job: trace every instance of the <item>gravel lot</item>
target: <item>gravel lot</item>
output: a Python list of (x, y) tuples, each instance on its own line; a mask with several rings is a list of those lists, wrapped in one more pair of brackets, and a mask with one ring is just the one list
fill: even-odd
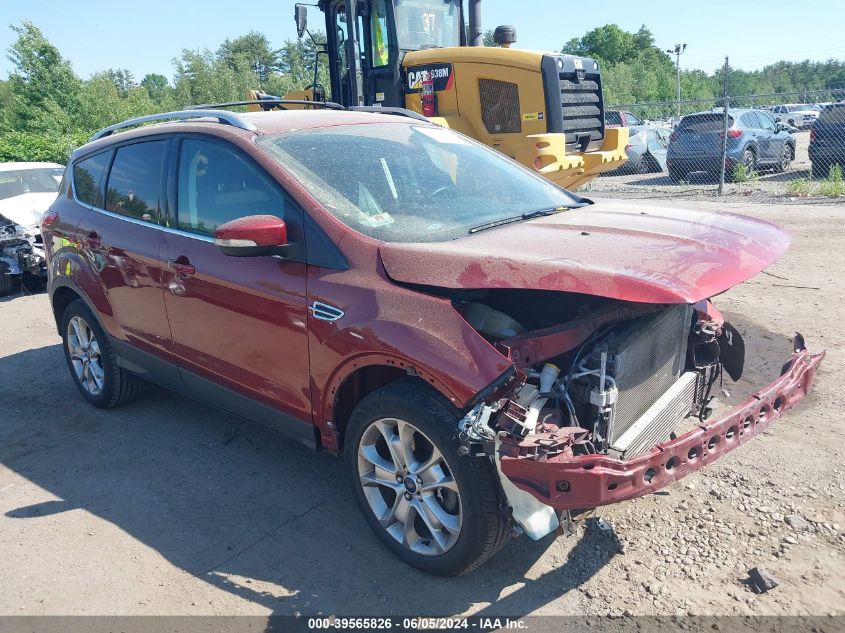
[[(470, 614), (825, 614), (845, 612), (845, 482), (843, 460), (845, 413), (824, 403), (843, 403), (843, 354), (842, 307), (845, 302), (845, 229), (842, 206), (725, 204), (721, 207), (753, 214), (787, 226), (795, 237), (789, 254), (772, 269), (724, 295), (717, 302), (747, 337), (749, 371), (738, 385), (726, 384), (734, 401), (775, 376), (792, 347), (787, 338), (800, 330), (812, 349), (829, 349), (813, 393), (765, 434), (714, 464), (655, 495), (602, 510), (612, 533), (580, 527), (574, 536), (514, 541), (478, 572), (456, 579), (429, 578), (403, 565), (378, 544), (354, 506), (339, 462), (155, 387), (126, 408), (105, 412), (86, 405), (70, 383), (45, 294), (0, 299), (0, 614)], [(762, 596), (752, 593), (742, 581), (751, 567), (764, 566), (780, 580), (780, 586)]]
[[(687, 182), (680, 183), (673, 181), (666, 172), (662, 173), (601, 176), (578, 190), (579, 194), (591, 197), (639, 198), (681, 200), (715, 200), (718, 196), (718, 175), (691, 174)], [(722, 199), (738, 203), (761, 202), (780, 204), (816, 204), (845, 203), (845, 198), (822, 198), (810, 196), (797, 196), (789, 190), (789, 182), (799, 179), (811, 179), (811, 164), (808, 153), (810, 131), (795, 132), (796, 158), (785, 172), (760, 171), (759, 178), (743, 183), (726, 183)]]

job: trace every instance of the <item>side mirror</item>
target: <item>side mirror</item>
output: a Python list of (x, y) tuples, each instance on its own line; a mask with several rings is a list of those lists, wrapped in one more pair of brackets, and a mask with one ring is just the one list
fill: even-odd
[(298, 38), (302, 38), (307, 28), (307, 6), (300, 4), (295, 4), (295, 18)]
[(283, 257), (292, 255), (293, 247), (288, 241), (286, 224), (282, 219), (271, 215), (254, 215), (233, 220), (221, 225), (215, 230), (214, 237), (215, 244), (225, 255), (237, 257), (249, 257), (278, 255)]

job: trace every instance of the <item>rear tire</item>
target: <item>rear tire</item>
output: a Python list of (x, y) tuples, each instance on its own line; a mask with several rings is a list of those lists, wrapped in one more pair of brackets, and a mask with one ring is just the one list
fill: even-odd
[(788, 169), (794, 157), (794, 151), (790, 145), (784, 144), (781, 157), (779, 161), (775, 166), (774, 171), (777, 173), (783, 173)]
[(752, 173), (756, 170), (756, 157), (753, 151), (746, 149), (743, 152), (740, 160), (731, 172), (729, 176), (732, 182), (735, 178), (736, 170), (739, 165), (745, 165), (746, 177), (750, 177)]
[(456, 576), (477, 568), (502, 548), (510, 534), (510, 523), (501, 507), (496, 471), (486, 458), (458, 456), (456, 436), (457, 412), (444, 398), (416, 379), (410, 378), (394, 382), (370, 394), (361, 401), (352, 414), (346, 433), (345, 454), (354, 497), (369, 526), (386, 547), (407, 564), (427, 573), (443, 576)]
[(141, 380), (123, 369), (118, 363), (116, 355), (108, 337), (96, 317), (84, 301), (78, 299), (69, 304), (61, 316), (61, 330), (66, 361), (72, 377), (79, 391), (88, 402), (99, 408), (112, 408), (126, 403), (134, 399), (140, 394)]

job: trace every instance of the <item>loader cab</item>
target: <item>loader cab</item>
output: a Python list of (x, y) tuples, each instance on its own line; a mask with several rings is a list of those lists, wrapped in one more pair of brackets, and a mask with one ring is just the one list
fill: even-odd
[(322, 0), (318, 5), (325, 15), (332, 100), (347, 106), (359, 105), (395, 107), (404, 107), (404, 86), (400, 63), (405, 52), (430, 48), (460, 46), (466, 44), (461, 0)]

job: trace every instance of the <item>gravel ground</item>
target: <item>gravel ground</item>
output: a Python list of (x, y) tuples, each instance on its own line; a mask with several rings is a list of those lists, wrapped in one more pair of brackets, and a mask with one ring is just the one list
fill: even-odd
[[(842, 402), (843, 337), (840, 315), (845, 296), (842, 206), (724, 205), (729, 210), (747, 212), (788, 226), (795, 238), (790, 252), (769, 271), (717, 299), (747, 338), (750, 371), (724, 398), (731, 403), (775, 376), (791, 348), (788, 337), (801, 330), (812, 349), (828, 348), (814, 392), (764, 435), (658, 494), (604, 509), (600, 516), (612, 528), (605, 533), (592, 521), (578, 527), (574, 536), (516, 540), (477, 572), (455, 579), (430, 578), (403, 565), (379, 545), (354, 507), (338, 460), (315, 454), (255, 427), (154, 387), (129, 406), (106, 412), (86, 406), (71, 384), (44, 294), (0, 299), (0, 590), (0, 614), (397, 614), (401, 615), (504, 614), (842, 614), (845, 601), (845, 483), (843, 460), (843, 413), (824, 404)], [(744, 582), (749, 567), (766, 567), (781, 583), (767, 594), (754, 594)]]
[[(601, 176), (578, 190), (579, 194), (591, 197), (637, 198), (684, 200), (713, 200), (718, 198), (718, 175), (691, 174), (687, 182), (677, 183), (664, 173)], [(742, 203), (807, 204), (845, 204), (845, 197), (833, 198), (821, 198), (817, 195), (797, 196), (788, 189), (790, 182), (797, 179), (811, 179), (811, 164), (808, 153), (809, 131), (795, 132), (796, 158), (785, 172), (760, 171), (759, 178), (743, 183), (726, 183), (721, 200)]]

